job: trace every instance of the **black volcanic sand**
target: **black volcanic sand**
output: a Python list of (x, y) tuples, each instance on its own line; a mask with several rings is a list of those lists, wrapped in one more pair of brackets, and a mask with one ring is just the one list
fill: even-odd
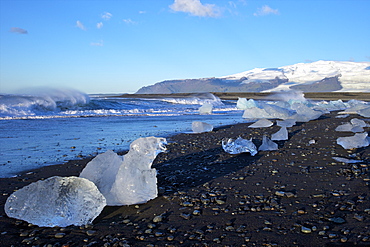
[[(262, 151), (253, 157), (248, 153), (233, 156), (223, 151), (221, 144), (222, 138), (252, 138), (258, 147), (264, 134), (269, 136), (280, 128), (275, 125), (268, 128), (250, 129), (247, 123), (221, 127), (209, 133), (191, 134), (181, 134), (168, 138), (168, 152), (159, 154), (153, 165), (158, 171), (159, 196), (145, 204), (119, 207), (106, 207), (92, 225), (48, 228), (34, 226), (22, 221), (9, 218), (5, 215), (3, 207), (7, 198), (13, 191), (40, 179), (56, 175), (65, 176), (78, 175), (90, 159), (71, 161), (65, 164), (47, 167), (13, 178), (0, 179), (1, 192), (0, 199), (0, 246), (186, 246), (370, 246), (370, 189), (369, 185), (370, 147), (347, 150), (336, 144), (336, 139), (341, 136), (352, 136), (353, 133), (334, 131), (337, 126), (354, 118), (365, 119), (357, 115), (352, 115), (346, 118), (335, 118), (336, 113), (325, 114), (319, 119), (305, 123), (300, 123), (289, 129), (289, 140), (276, 142), (280, 145), (278, 151)], [(332, 157), (342, 157), (363, 161), (356, 164), (348, 164), (335, 161)], [(315, 140), (315, 144), (309, 144), (310, 140)]]

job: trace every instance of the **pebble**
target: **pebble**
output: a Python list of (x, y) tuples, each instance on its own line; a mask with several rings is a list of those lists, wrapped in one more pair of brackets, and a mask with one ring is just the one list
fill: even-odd
[(307, 227), (302, 226), (301, 228), (301, 232), (304, 233), (306, 233), (307, 234), (312, 232), (312, 229)]
[(66, 234), (61, 232), (60, 233), (56, 233), (54, 236), (54, 237), (60, 239), (58, 238), (63, 238)]
[(163, 220), (163, 216), (159, 215), (160, 216), (156, 216), (153, 218), (153, 222), (156, 223), (161, 222)]

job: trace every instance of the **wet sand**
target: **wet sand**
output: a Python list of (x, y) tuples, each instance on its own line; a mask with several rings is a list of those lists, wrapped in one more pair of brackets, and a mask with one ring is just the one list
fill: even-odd
[[(221, 127), (209, 133), (191, 134), (181, 134), (168, 138), (168, 152), (159, 154), (153, 165), (158, 171), (159, 196), (145, 204), (117, 207), (106, 207), (92, 225), (80, 227), (50, 228), (32, 226), (25, 222), (9, 218), (4, 213), (4, 205), (7, 198), (13, 191), (40, 179), (57, 175), (62, 176), (77, 176), (91, 158), (43, 168), (26, 173), (18, 177), (0, 179), (0, 246), (259, 246), (370, 246), (370, 147), (347, 150), (336, 144), (336, 139), (341, 136), (352, 136), (354, 133), (334, 131), (337, 126), (354, 118), (365, 119), (357, 115), (352, 115), (346, 118), (334, 118), (338, 115), (334, 112), (315, 120), (288, 128), (290, 140), (277, 142), (279, 146), (279, 151), (261, 151), (253, 157), (248, 153), (232, 155), (223, 151), (221, 144), (222, 138), (253, 138), (254, 143), (259, 147), (264, 134), (269, 136), (279, 130), (278, 126), (254, 129), (248, 127), (251, 123), (245, 123)], [(359, 164), (348, 164), (336, 161), (331, 157), (339, 157), (362, 160)], [(309, 144), (311, 140), (315, 140), (315, 144)]]

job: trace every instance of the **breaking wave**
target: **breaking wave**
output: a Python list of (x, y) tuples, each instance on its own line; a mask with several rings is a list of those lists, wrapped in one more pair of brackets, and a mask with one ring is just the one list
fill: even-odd
[(194, 94), (190, 96), (186, 97), (172, 98), (165, 98), (161, 100), (175, 104), (197, 105), (202, 105), (206, 103), (208, 103), (214, 105), (214, 106), (223, 104), (220, 98), (210, 93), (201, 93), (197, 94)]
[(0, 95), (0, 118), (9, 117), (34, 116), (48, 114), (53, 114), (72, 109), (76, 109), (90, 103), (90, 97), (86, 94), (75, 90), (67, 89), (37, 88), (39, 89), (30, 89), (18, 94), (10, 94)]

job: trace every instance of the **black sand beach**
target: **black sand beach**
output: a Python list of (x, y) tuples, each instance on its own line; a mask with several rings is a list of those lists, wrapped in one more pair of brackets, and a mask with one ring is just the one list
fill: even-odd
[[(248, 153), (232, 155), (223, 151), (221, 144), (222, 138), (252, 138), (258, 147), (261, 143), (263, 135), (270, 135), (280, 128), (275, 125), (268, 128), (248, 129), (249, 123), (220, 127), (209, 133), (191, 134), (181, 134), (168, 138), (168, 152), (159, 154), (153, 165), (158, 171), (159, 196), (145, 204), (119, 207), (106, 207), (92, 225), (49, 228), (33, 226), (25, 222), (9, 218), (4, 214), (4, 205), (7, 198), (12, 192), (37, 180), (57, 175), (62, 176), (77, 176), (91, 158), (43, 168), (25, 173), (18, 177), (0, 179), (0, 246), (214, 246), (370, 246), (370, 179), (369, 175), (370, 159), (370, 147), (347, 150), (336, 144), (336, 139), (341, 136), (350, 136), (354, 133), (334, 131), (337, 126), (354, 118), (365, 119), (357, 115), (351, 115), (346, 118), (335, 118), (338, 113), (332, 112), (310, 122), (297, 124), (289, 129), (289, 141), (278, 141), (279, 151), (261, 151), (253, 157)], [(340, 157), (363, 161), (359, 163), (349, 164), (336, 161), (331, 157)]]

